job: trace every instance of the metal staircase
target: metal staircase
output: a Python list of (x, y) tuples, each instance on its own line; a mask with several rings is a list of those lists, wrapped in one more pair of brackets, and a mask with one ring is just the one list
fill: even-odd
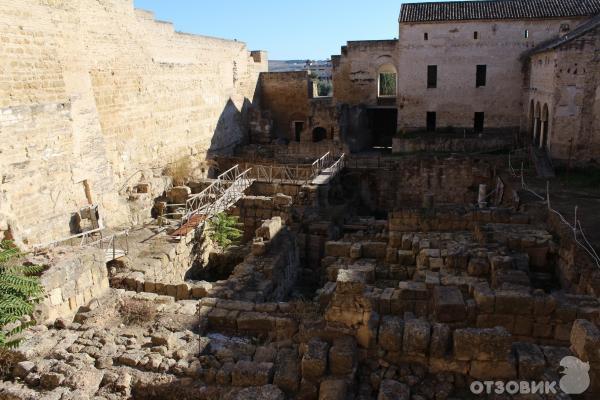
[(249, 177), (250, 169), (241, 172), (239, 166), (238, 164), (217, 177), (213, 183), (201, 192), (191, 197), (186, 201), (185, 210), (181, 219), (180, 227), (170, 235), (176, 237), (184, 236), (192, 230), (198, 229), (205, 221), (222, 212), (230, 208), (242, 198), (246, 189), (251, 186), (254, 180)]

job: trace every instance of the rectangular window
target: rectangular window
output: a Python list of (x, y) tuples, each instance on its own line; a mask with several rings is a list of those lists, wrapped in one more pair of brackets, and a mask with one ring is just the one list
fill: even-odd
[(428, 41), (429, 37), (428, 33), (424, 33), (424, 40), (427, 41)]
[(427, 121), (426, 119), (427, 127), (427, 131), (430, 132), (435, 132), (436, 128), (436, 112), (427, 112)]
[(474, 129), (475, 133), (482, 133), (484, 129), (484, 124), (485, 116), (484, 112), (475, 112), (474, 121)]
[(487, 66), (485, 65), (477, 65), (476, 78), (476, 87), (481, 87), (486, 86), (487, 74)]
[(427, 75), (427, 88), (437, 88), (437, 65), (430, 65), (428, 66)]
[(524, 33), (524, 38), (529, 38), (529, 30), (525, 30)]
[(478, 40), (479, 36), (477, 31), (475, 31), (474, 34), (474, 40)]
[(395, 97), (397, 90), (397, 75), (392, 72), (383, 72), (385, 73), (380, 73), (379, 78), (379, 97)]

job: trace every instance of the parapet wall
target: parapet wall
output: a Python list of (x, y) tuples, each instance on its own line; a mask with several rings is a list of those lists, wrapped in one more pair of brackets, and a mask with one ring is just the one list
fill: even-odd
[[(258, 74), (268, 68), (265, 53), (248, 51), (244, 43), (174, 32), (172, 24), (154, 21), (152, 13), (134, 10), (132, 0), (99, 0), (55, 1), (27, 0), (3, 2), (0, 6), (0, 144), (0, 230), (10, 230), (17, 240), (25, 244), (39, 244), (69, 236), (70, 215), (89, 202), (100, 203), (105, 221), (111, 226), (129, 222), (129, 204), (118, 195), (140, 182), (159, 176), (169, 163), (190, 155), (203, 159), (208, 152), (226, 153), (242, 140), (247, 131), (245, 113), (255, 98)], [(161, 192), (164, 188), (151, 188), (153, 194)]]

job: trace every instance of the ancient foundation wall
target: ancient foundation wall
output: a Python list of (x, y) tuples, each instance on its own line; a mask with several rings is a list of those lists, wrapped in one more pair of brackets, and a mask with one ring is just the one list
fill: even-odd
[[(154, 21), (152, 13), (135, 10), (131, 0), (110, 0), (46, 1), (4, 1), (0, 7), (0, 36), (2, 40), (0, 63), (0, 154), (1, 187), (0, 192), (0, 230), (10, 230), (17, 240), (26, 244), (39, 244), (70, 235), (69, 222), (72, 213), (91, 202), (100, 204), (104, 220), (111, 225), (129, 223), (129, 203), (118, 195), (141, 181), (152, 181), (171, 162), (186, 156), (204, 158), (207, 152), (228, 152), (245, 136), (246, 111), (255, 98), (259, 72), (267, 69), (266, 54), (248, 51), (244, 43), (177, 33), (171, 24)], [(151, 194), (161, 193), (165, 184), (151, 188)]]
[(479, 184), (493, 184), (494, 160), (463, 159), (455, 158), (440, 159), (430, 158), (425, 159), (413, 158), (408, 158), (397, 160), (388, 159), (380, 161), (378, 166), (377, 160), (362, 160), (358, 158), (349, 158), (347, 165), (350, 171), (342, 177), (342, 182), (346, 191), (360, 201), (363, 211), (381, 211), (385, 212), (402, 207), (422, 206), (425, 193), (433, 196), (434, 203), (439, 205), (448, 203), (461, 204), (475, 204), (477, 200), (477, 192)]
[[(93, 300), (100, 297), (109, 290), (109, 283), (104, 251), (96, 249), (82, 249), (77, 252), (65, 248), (66, 252), (59, 249), (52, 250), (49, 269), (42, 274), (41, 283), (45, 291), (45, 299), (36, 307), (35, 316), (38, 323), (52, 322), (58, 318), (71, 319), (78, 312), (79, 308), (87, 305)], [(39, 263), (44, 263), (39, 259), (35, 260)]]

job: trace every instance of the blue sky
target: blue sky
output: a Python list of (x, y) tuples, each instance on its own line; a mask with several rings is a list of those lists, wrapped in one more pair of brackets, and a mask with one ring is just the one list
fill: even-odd
[(174, 22), (176, 30), (186, 32), (239, 40), (247, 43), (250, 50), (268, 50), (270, 59), (324, 59), (340, 52), (340, 47), (350, 40), (391, 39), (398, 36), (398, 16), (402, 0), (241, 0), (134, 0), (136, 8), (140, 8), (153, 11), (158, 19)]

